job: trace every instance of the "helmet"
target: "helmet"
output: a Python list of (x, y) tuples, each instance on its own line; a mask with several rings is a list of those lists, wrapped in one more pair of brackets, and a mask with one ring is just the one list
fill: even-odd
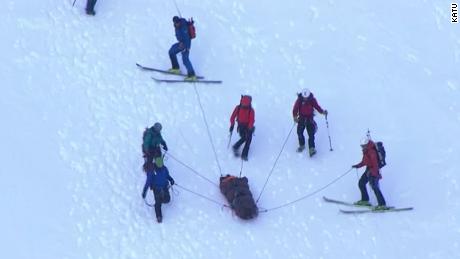
[(360, 145), (362, 146), (366, 146), (369, 142), (369, 138), (367, 137), (363, 137), (365, 138), (361, 139)]
[(310, 94), (311, 93), (309, 89), (305, 88), (301, 91), (301, 93), (302, 97), (307, 98)]
[(162, 129), (162, 125), (158, 122), (157, 122), (153, 125), (153, 129), (157, 132), (160, 132)]

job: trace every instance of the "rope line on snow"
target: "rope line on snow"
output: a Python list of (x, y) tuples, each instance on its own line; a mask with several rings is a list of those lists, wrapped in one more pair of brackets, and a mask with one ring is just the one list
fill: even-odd
[(268, 176), (260, 193), (256, 201), (257, 204), (261, 196), (264, 191), (267, 184), (273, 172), (282, 153), (289, 138), (296, 123), (294, 121), (293, 125), (290, 130), (287, 136), (279, 153)]
[(219, 171), (221, 177), (222, 175), (222, 170), (219, 162), (217, 153), (214, 145), (209, 127), (206, 117), (201, 101), (200, 96), (197, 89), (195, 84), (194, 83), (194, 88), (197, 98), (202, 114), (203, 119), (207, 130), (208, 135), (211, 145), (212, 149), (214, 153), (215, 158)]
[(240, 174), (239, 176), (241, 179), (243, 168), (243, 164), (244, 162), (242, 158), (241, 160)]
[(212, 199), (203, 195), (186, 188), (176, 183), (175, 185), (180, 188), (191, 193), (201, 197), (207, 200), (222, 206), (222, 207), (226, 207), (231, 208), (229, 205), (222, 203), (218, 201)]
[(181, 13), (178, 7), (176, 0), (173, 0), (174, 3), (177, 11), (179, 15), (179, 17), (182, 17)]
[(145, 199), (143, 199), (146, 205), (150, 207), (154, 207), (154, 204), (152, 204), (148, 203)]
[(198, 172), (194, 169), (189, 166), (173, 156), (170, 152), (167, 153), (168, 157), (170, 157), (177, 162), (187, 168), (192, 172), (194, 173), (205, 180), (209, 182), (215, 186), (217, 187), (219, 186), (208, 178), (204, 176)]
[(351, 168), (343, 174), (339, 176), (329, 183), (322, 187), (312, 192), (293, 201), (283, 204), (279, 206), (275, 207), (269, 209), (259, 210), (259, 212), (267, 212), (286, 207), (293, 204), (301, 201), (314, 195), (323, 190), (327, 188), (331, 185), (338, 181), (338, 180), (342, 178), (350, 172), (351, 172), (352, 168)]

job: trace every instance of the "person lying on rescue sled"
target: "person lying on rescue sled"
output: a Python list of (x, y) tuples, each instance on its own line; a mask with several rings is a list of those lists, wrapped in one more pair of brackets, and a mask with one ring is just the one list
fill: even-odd
[(249, 190), (248, 179), (244, 177), (239, 178), (231, 175), (227, 175), (220, 178), (220, 185), (219, 185), (221, 192), (226, 198), (236, 215), (242, 219), (250, 219), (255, 218), (258, 214), (258, 209), (252, 195), (251, 191)]

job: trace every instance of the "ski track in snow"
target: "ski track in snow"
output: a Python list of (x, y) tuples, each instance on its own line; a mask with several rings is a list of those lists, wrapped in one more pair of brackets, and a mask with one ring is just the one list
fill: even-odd
[[(191, 59), (196, 71), (210, 79), (223, 79), (222, 86), (196, 86), (204, 109), (223, 174), (239, 174), (241, 164), (227, 149), (228, 119), (241, 94), (252, 94), (256, 111), (256, 130), (248, 163), (244, 163), (243, 175), (248, 176), (254, 198), (258, 197), (280, 149), (292, 125), (291, 108), (298, 90), (309, 86), (323, 107), (329, 109), (334, 151), (329, 153), (326, 126), (323, 116), (316, 117), (319, 129), (316, 136), (318, 153), (313, 160), (294, 152), (297, 140), (295, 127), (258, 204), (261, 209), (270, 209), (304, 196), (328, 184), (361, 158), (358, 143), (367, 128), (371, 128), (374, 137), (385, 141), (390, 163), (384, 170), (382, 188), (388, 203), (397, 206), (415, 206), (414, 212), (383, 215), (343, 216), (336, 211), (342, 207), (322, 203), (321, 194), (350, 201), (358, 200), (357, 175), (355, 171), (321, 193), (282, 209), (261, 213), (256, 220), (240, 221), (232, 212), (177, 187), (173, 190), (171, 203), (163, 206), (164, 223), (155, 223), (153, 208), (145, 206), (140, 196), (145, 177), (142, 171), (141, 138), (144, 128), (159, 120), (164, 126), (163, 134), (172, 155), (218, 184), (219, 174), (193, 85), (157, 85), (149, 78), (153, 73), (137, 70), (135, 62), (164, 68), (169, 66), (167, 51), (174, 39), (170, 20), (176, 10), (171, 2), (150, 2), (143, 0), (129, 7), (121, 1), (98, 1), (96, 17), (84, 17), (80, 1), (74, 9), (66, 2), (55, 5), (48, 1), (33, 15), (24, 3), (7, 2), (6, 10), (19, 12), (20, 16), (6, 15), (1, 28), (17, 28), (17, 39), (7, 38), (12, 47), (3, 71), (24, 75), (16, 92), (10, 96), (32, 96), (30, 102), (38, 106), (43, 124), (55, 117), (59, 124), (54, 133), (59, 140), (59, 155), (72, 173), (69, 188), (72, 200), (68, 215), (74, 224), (66, 231), (85, 258), (339, 258), (345, 254), (350, 258), (454, 258), (459, 248), (458, 197), (460, 180), (452, 164), (457, 158), (459, 141), (451, 139), (460, 122), (459, 77), (450, 66), (458, 66), (460, 58), (460, 38), (445, 21), (449, 14), (442, 4), (424, 2), (416, 7), (412, 3), (400, 4), (401, 10), (390, 5), (375, 9), (370, 6), (332, 1), (305, 3), (269, 3), (263, 11), (259, 4), (239, 1), (205, 0), (199, 5), (189, 1), (179, 1), (184, 17), (193, 16), (197, 23), (198, 37), (193, 43)], [(167, 158), (166, 163), (177, 183), (222, 203), (225, 199), (213, 185), (195, 175), (173, 159)], [(412, 8), (426, 13), (426, 21), (401, 23), (405, 19), (404, 12)], [(439, 188), (421, 197), (428, 183)], [(409, 156), (403, 145), (418, 150), (417, 156)], [(432, 44), (448, 50), (440, 53), (432, 49)], [(370, 108), (377, 114), (376, 118), (368, 118)], [(437, 204), (435, 212), (425, 204)], [(147, 200), (153, 202), (153, 194), (149, 193)], [(424, 25), (425, 32), (414, 30)], [(421, 37), (434, 35), (424, 42)], [(28, 35), (40, 36), (31, 40)], [(237, 139), (235, 131), (231, 143)]]

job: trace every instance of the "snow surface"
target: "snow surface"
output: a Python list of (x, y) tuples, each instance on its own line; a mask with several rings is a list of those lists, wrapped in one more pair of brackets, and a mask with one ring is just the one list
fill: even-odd
[[(149, 78), (154, 74), (136, 69), (135, 62), (162, 68), (170, 67), (167, 51), (175, 40), (171, 19), (177, 12), (173, 1), (97, 1), (95, 18), (84, 15), (85, 1), (79, 0), (73, 9), (70, 1), (51, 1), (4, 0), (0, 13), (0, 75), (1, 81), (0, 108), (1, 126), (0, 169), (0, 254), (2, 258), (356, 258), (460, 258), (460, 178), (459, 174), (460, 130), (460, 25), (450, 23), (450, 1), (387, 1), (380, 3), (369, 1), (272, 1), (176, 0), (183, 17), (195, 17), (198, 37), (192, 43), (191, 60), (198, 74), (224, 81), (223, 85), (157, 84)], [(140, 196), (145, 179), (140, 148), (143, 129), (157, 121), (163, 124), (163, 135), (175, 160), (170, 157), (166, 163), (178, 184), (223, 204), (225, 200), (215, 185), (221, 173), (240, 174), (241, 163), (227, 150), (229, 117), (241, 94), (251, 94), (256, 112), (256, 130), (247, 163), (243, 164), (242, 176), (248, 176), (252, 193), (257, 198), (293, 125), (291, 111), (296, 92), (308, 86), (323, 107), (329, 110), (330, 130), (334, 151), (330, 153), (325, 119), (318, 115), (317, 154), (313, 159), (295, 152), (297, 140), (294, 128), (258, 204), (263, 209), (274, 208), (314, 192), (330, 183), (362, 158), (358, 143), (369, 128), (374, 139), (385, 141), (388, 165), (383, 170), (382, 190), (389, 205), (416, 207), (410, 212), (350, 216), (338, 213), (341, 206), (323, 203), (322, 195), (354, 202), (360, 198), (356, 182), (363, 170), (353, 171), (321, 192), (292, 205), (260, 214), (256, 220), (241, 221), (229, 210), (178, 187), (174, 189), (171, 203), (163, 206), (164, 223), (155, 223), (153, 209), (145, 205)], [(219, 163), (215, 159), (197, 96), (202, 104)], [(194, 173), (197, 172), (211, 180), (212, 184)]]

